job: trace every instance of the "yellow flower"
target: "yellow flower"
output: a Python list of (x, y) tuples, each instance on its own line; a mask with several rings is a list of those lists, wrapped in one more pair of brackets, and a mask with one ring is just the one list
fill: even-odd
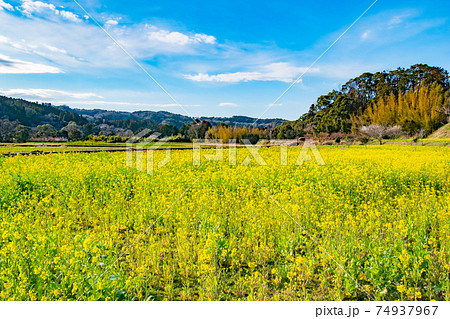
[(397, 291), (401, 293), (404, 293), (406, 290), (406, 286), (404, 285), (398, 285), (397, 287)]
[(55, 297), (59, 297), (61, 293), (60, 289), (58, 288), (54, 290), (53, 293), (53, 294)]

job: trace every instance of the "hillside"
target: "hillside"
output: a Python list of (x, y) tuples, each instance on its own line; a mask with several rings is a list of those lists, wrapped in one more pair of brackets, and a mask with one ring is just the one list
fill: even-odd
[[(184, 140), (192, 138), (204, 137), (209, 127), (223, 124), (233, 127), (255, 126), (262, 129), (273, 128), (286, 121), (282, 119), (260, 119), (254, 126), (255, 118), (243, 116), (221, 117), (201, 117), (195, 121), (190, 117), (165, 111), (144, 111), (128, 112), (112, 111), (96, 109), (92, 110), (78, 109), (73, 109), (68, 106), (53, 106), (49, 103), (37, 103), (19, 99), (0, 96), (0, 142), (27, 141), (32, 137), (37, 138), (60, 138), (72, 140), (86, 139), (90, 136), (118, 137), (127, 139), (137, 132), (145, 128), (160, 132), (165, 136), (173, 136), (180, 135), (180, 139)], [(197, 135), (201, 132), (201, 136)]]
[(432, 134), (428, 137), (431, 138), (445, 138), (450, 139), (450, 124), (446, 124), (437, 130)]
[(384, 126), (393, 125), (401, 127), (406, 133), (411, 135), (422, 129), (430, 133), (447, 122), (448, 116), (443, 108), (450, 104), (450, 82), (448, 72), (442, 68), (429, 66), (424, 64), (412, 65), (409, 69), (399, 68), (393, 71), (385, 71), (373, 73), (365, 73), (358, 77), (350, 80), (338, 90), (334, 90), (325, 95), (320, 96), (315, 104), (312, 104), (308, 112), (295, 121), (286, 122), (275, 129), (277, 138), (291, 138), (305, 134), (336, 133), (348, 133), (357, 131), (362, 125), (379, 124)]
[(60, 129), (65, 126), (70, 122), (74, 122), (79, 125), (83, 125), (89, 122), (81, 116), (73, 112), (56, 108), (46, 103), (41, 103), (30, 102), (25, 100), (0, 96), (0, 119), (14, 122), (16, 121), (22, 125), (30, 127), (47, 124), (54, 126), (56, 129)]
[[(189, 116), (163, 111), (142, 111), (128, 112), (112, 111), (97, 109), (92, 110), (80, 109), (75, 109), (65, 106), (57, 106), (57, 108), (67, 111), (76, 113), (82, 116), (91, 122), (117, 122), (116, 123), (131, 121), (148, 121), (161, 124), (174, 125), (179, 128), (184, 124), (190, 124), (194, 120)], [(255, 122), (255, 118), (244, 116), (233, 116), (231, 117), (199, 117), (200, 121), (208, 121), (213, 126), (222, 123), (233, 126), (250, 126)], [(274, 119), (261, 119), (257, 121), (255, 125), (258, 127), (274, 127), (282, 124), (286, 120), (278, 118)]]

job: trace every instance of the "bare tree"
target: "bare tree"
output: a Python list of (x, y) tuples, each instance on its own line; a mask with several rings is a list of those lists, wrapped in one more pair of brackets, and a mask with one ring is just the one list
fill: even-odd
[(401, 127), (397, 125), (393, 126), (389, 126), (384, 129), (386, 129), (385, 134), (386, 137), (394, 139), (400, 138), (403, 134), (403, 132)]
[(365, 126), (361, 127), (360, 132), (364, 135), (371, 139), (373, 139), (378, 140), (380, 145), (382, 145), (382, 140), (385, 134), (386, 130), (386, 128), (378, 124), (372, 124), (374, 125)]
[(447, 117), (448, 123), (450, 123), (450, 98), (447, 103), (445, 103), (442, 107), (442, 111)]
[(436, 105), (434, 108), (436, 111), (440, 113), (445, 115), (447, 117), (447, 121), (450, 125), (450, 98), (448, 98), (448, 100), (442, 105)]
[(403, 134), (402, 129), (399, 125), (393, 126), (383, 126), (379, 124), (371, 124), (373, 125), (365, 126), (361, 127), (360, 132), (363, 136), (365, 136), (370, 139), (373, 139), (378, 140), (380, 145), (382, 145), (382, 141), (384, 137), (391, 138), (398, 138), (402, 136)]
[(314, 134), (316, 129), (316, 125), (312, 123), (308, 123), (308, 125), (307, 123), (304, 129), (304, 132), (308, 134)]
[(421, 139), (422, 143), (422, 147), (424, 143), (423, 140), (423, 139), (426, 135), (426, 131), (422, 128), (420, 129), (419, 129), (413, 138), (413, 141), (416, 142), (420, 139)]

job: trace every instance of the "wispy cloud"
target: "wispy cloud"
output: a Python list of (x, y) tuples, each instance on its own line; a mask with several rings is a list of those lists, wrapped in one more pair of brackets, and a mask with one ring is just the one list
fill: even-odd
[[(184, 77), (193, 81), (200, 82), (226, 82), (230, 83), (254, 81), (271, 81), (292, 82), (295, 78), (299, 74), (307, 70), (307, 67), (297, 67), (289, 63), (283, 62), (279, 62), (277, 63), (273, 63), (261, 67), (260, 71), (245, 72), (223, 73), (213, 75), (201, 73), (194, 75), (185, 75)], [(307, 71), (310, 73), (319, 71), (315, 68)]]
[(428, 19), (422, 18), (420, 12), (417, 10), (409, 9), (411, 10), (395, 11), (385, 11), (371, 17), (361, 24), (362, 33), (361, 34), (361, 40), (374, 44), (384, 44), (398, 42), (410, 38), (427, 30), (444, 24), (446, 20), (445, 18), (438, 18)]
[[(111, 101), (89, 100), (62, 100), (58, 103), (64, 104), (73, 105), (71, 104), (82, 105), (85, 107), (94, 106), (100, 106), (105, 107), (109, 109), (116, 107), (136, 107), (136, 109), (142, 110), (143, 107), (154, 108), (171, 108), (169, 107), (179, 108), (179, 104), (167, 103), (168, 104), (161, 103), (163, 104), (153, 103), (139, 103), (125, 102)], [(196, 104), (183, 104), (182, 107), (198, 107), (202, 105)]]
[(14, 9), (12, 5), (8, 3), (6, 3), (2, 0), (0, 0), (0, 12), (3, 9), (10, 10), (8, 11), (13, 11)]
[(13, 48), (23, 53), (26, 53), (37, 56), (41, 56), (47, 58), (51, 58), (53, 53), (57, 53), (61, 54), (66, 55), (68, 54), (66, 50), (58, 48), (54, 46), (43, 43), (29, 43), (24, 40), (14, 40), (5, 36), (0, 35), (0, 45), (2, 44), (8, 47)]
[(223, 107), (237, 107), (238, 105), (234, 103), (230, 102), (221, 102), (223, 103), (219, 103), (218, 106)]
[[(108, 101), (102, 100), (103, 96), (93, 92), (75, 92), (60, 90), (28, 88), (15, 88), (11, 89), (0, 89), (0, 95), (29, 99), (34, 101), (45, 102), (51, 102), (58, 105), (69, 105), (75, 107), (89, 108), (98, 107), (109, 109), (128, 109), (141, 110), (144, 108), (156, 109), (171, 108), (179, 108), (179, 104), (169, 103), (141, 103), (117, 101)], [(199, 107), (202, 105), (196, 104), (184, 104), (183, 107)]]
[(368, 38), (371, 32), (372, 31), (368, 30), (364, 32), (361, 36), (362, 39), (364, 40)]
[[(75, 13), (46, 2), (25, 0), (16, 9), (21, 12), (22, 16), (0, 9), (0, 26), (3, 35), (0, 41), (0, 50), (5, 54), (14, 57), (17, 51), (30, 54), (30, 59), (37, 63), (43, 61), (38, 58), (43, 56), (47, 61), (51, 61), (58, 65), (64, 65), (64, 69), (70, 71), (94, 73), (93, 68), (129, 68), (134, 66), (118, 47), (113, 43), (109, 37), (90, 20)], [(145, 23), (138, 23), (120, 24), (121, 17), (112, 17), (108, 14), (104, 19), (100, 13), (99, 22), (108, 27), (108, 32), (137, 59), (149, 59), (159, 55), (168, 55), (181, 54), (185, 56), (198, 54), (205, 49), (201, 47), (213, 47), (218, 44), (215, 36), (200, 33), (171, 30), (167, 25), (163, 28)], [(4, 1), (0, 0), (1, 7), (15, 9)]]
[(24, 74), (47, 73), (62, 73), (62, 70), (56, 67), (52, 66), (25, 61), (10, 58), (10, 57), (0, 54), (0, 74)]
[(85, 99), (94, 98), (101, 98), (103, 97), (95, 93), (87, 92), (89, 93), (72, 92), (59, 90), (45, 89), (19, 89), (21, 88), (16, 89), (0, 90), (0, 93), (4, 95), (34, 99), (40, 99), (44, 100), (49, 101), (62, 98)]

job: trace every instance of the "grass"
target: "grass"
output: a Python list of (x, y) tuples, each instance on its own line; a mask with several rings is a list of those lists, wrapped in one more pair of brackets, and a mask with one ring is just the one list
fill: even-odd
[[(326, 166), (309, 161), (300, 166), (294, 164), (301, 148), (289, 147), (289, 166), (279, 166), (280, 153), (278, 147), (258, 150), (268, 165), (240, 165), (249, 154), (246, 149), (237, 149), (237, 166), (228, 166), (228, 150), (224, 152), (224, 161), (204, 161), (198, 166), (192, 165), (192, 151), (173, 151), (171, 161), (152, 176), (125, 166), (124, 153), (66, 154), (0, 158), (2, 177), (0, 181), (0, 300), (380, 300), (450, 300), (450, 233), (449, 188), (450, 148), (389, 145), (345, 148), (319, 147)], [(159, 152), (155, 154), (157, 164), (166, 153)], [(201, 151), (212, 154), (213, 150)]]
[[(398, 144), (400, 144), (421, 145), (422, 143), (427, 145), (436, 146), (442, 145), (445, 146), (450, 143), (450, 138), (428, 138), (420, 139), (415, 142), (414, 142), (412, 138), (404, 139), (406, 138), (400, 138), (398, 139), (385, 139), (384, 138), (383, 143)], [(372, 141), (371, 144), (376, 144), (379, 142), (377, 141)]]
[[(113, 148), (121, 147), (125, 147), (128, 145), (125, 143), (115, 143), (99, 142), (83, 141), (80, 141), (76, 142), (72, 142), (66, 143), (66, 146), (70, 147), (74, 146), (79, 147), (115, 147)], [(158, 148), (192, 148), (192, 143), (191, 143), (169, 142), (167, 143), (162, 145)], [(150, 143), (146, 145), (145, 144), (144, 148), (148, 148), (152, 146), (154, 143)]]
[(446, 124), (431, 134), (430, 138), (445, 138), (450, 139), (450, 124)]
[[(88, 142), (82, 141), (84, 142), (58, 143), (6, 143), (0, 144), (0, 154), (9, 153), (57, 152), (79, 151), (92, 150), (125, 149), (127, 145), (124, 143), (114, 143), (92, 142)], [(167, 148), (180, 149), (187, 149), (192, 148), (192, 143), (172, 143), (174, 142), (161, 145), (157, 148), (163, 149)], [(144, 150), (152, 147), (154, 143), (143, 146)]]

